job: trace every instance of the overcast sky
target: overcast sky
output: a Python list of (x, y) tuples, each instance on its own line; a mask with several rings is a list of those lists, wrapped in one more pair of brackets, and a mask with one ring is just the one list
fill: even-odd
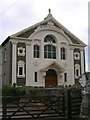
[[(88, 0), (0, 0), (0, 44), (9, 36), (17, 32), (34, 24), (41, 21), (46, 17), (48, 13), (48, 10), (50, 7), (51, 11), (51, 12), (54, 18), (63, 25), (75, 35), (81, 39), (81, 40), (87, 44), (88, 44)], [(87, 53), (87, 49), (86, 50), (86, 54), (88, 54)], [(86, 60), (87, 58), (87, 56), (88, 55), (86, 55)]]

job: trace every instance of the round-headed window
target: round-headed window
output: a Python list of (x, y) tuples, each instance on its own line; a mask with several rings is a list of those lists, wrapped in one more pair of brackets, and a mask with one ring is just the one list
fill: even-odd
[(52, 43), (56, 43), (55, 38), (53, 36), (49, 35), (48, 35), (44, 38), (44, 42)]

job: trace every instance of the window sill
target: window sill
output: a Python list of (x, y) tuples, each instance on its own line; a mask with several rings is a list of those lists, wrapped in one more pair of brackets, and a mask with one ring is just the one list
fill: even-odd
[(18, 78), (25, 78), (25, 75), (17, 75)]
[(25, 56), (25, 53), (18, 53), (18, 56)]
[(79, 76), (75, 76), (75, 79), (79, 79)]

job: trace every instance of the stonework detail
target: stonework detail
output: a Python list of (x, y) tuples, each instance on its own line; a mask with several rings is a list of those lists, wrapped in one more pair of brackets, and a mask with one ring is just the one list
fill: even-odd
[(17, 52), (18, 56), (25, 56), (25, 48), (21, 47), (18, 47), (18, 54)]

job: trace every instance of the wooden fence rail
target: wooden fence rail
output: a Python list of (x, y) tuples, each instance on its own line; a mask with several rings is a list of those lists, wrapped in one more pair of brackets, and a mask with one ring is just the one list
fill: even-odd
[[(45, 118), (50, 117), (48, 118), (52, 117), (66, 118), (79, 118), (80, 112), (80, 108), (82, 99), (82, 95), (80, 90), (75, 90), (69, 89), (69, 90), (62, 92), (58, 94), (44, 95), (38, 95), (22, 96), (3, 96), (2, 99), (2, 117), (3, 119), (20, 118), (24, 119), (25, 118), (32, 119)], [(67, 97), (67, 101), (66, 99)]]
[(80, 90), (76, 89), (77, 90), (70, 89), (67, 91), (68, 103), (67, 101), (68, 111), (68, 115), (67, 113), (68, 118), (77, 117), (75, 116), (79, 117), (80, 113), (81, 104), (82, 100), (82, 95)]

